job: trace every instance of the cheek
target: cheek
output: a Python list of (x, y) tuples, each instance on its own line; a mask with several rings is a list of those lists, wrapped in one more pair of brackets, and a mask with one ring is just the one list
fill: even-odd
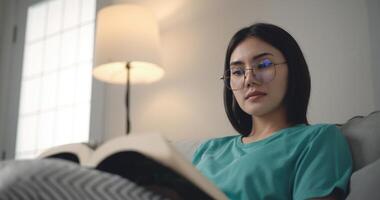
[(280, 104), (283, 100), (285, 96), (286, 92), (286, 86), (282, 85), (280, 85), (274, 89), (275, 91), (273, 93), (273, 98), (275, 101), (275, 102)]
[(273, 95), (278, 101), (282, 101), (286, 93), (287, 87), (287, 74), (285, 74), (274, 81), (272, 85), (270, 87), (270, 92), (271, 90)]
[(242, 106), (244, 102), (244, 93), (243, 95), (241, 91), (234, 91), (233, 94), (240, 107), (242, 107)]

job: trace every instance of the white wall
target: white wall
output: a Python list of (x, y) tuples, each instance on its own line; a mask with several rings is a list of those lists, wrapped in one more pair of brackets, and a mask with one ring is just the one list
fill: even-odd
[[(245, 0), (233, 1), (225, 0), (191, 1), (176, 1), (143, 1), (139, 3), (152, 9), (160, 20), (163, 66), (166, 71), (165, 77), (159, 82), (149, 85), (132, 85), (131, 110), (132, 132), (147, 132), (156, 131), (161, 132), (173, 139), (191, 136), (198, 137), (235, 134), (225, 115), (222, 98), (222, 83), (218, 79), (222, 72), (225, 50), (231, 36), (240, 28), (257, 21), (270, 22), (281, 26), (287, 30), (296, 38), (304, 52), (311, 73), (312, 87), (308, 116), (311, 123), (342, 123), (356, 115), (365, 115), (379, 107), (379, 103), (375, 104), (379, 99), (380, 84), (375, 84), (374, 80), (379, 74), (373, 75), (375, 67), (380, 63), (371, 50), (379, 48), (378, 38), (370, 35), (369, 23), (377, 19), (369, 19), (368, 5), (367, 1), (347, 0), (303, 1), (299, 0), (283, 1), (279, 0), (273, 1)], [(105, 110), (105, 130), (107, 139), (124, 133), (124, 87), (107, 85), (106, 89)], [(116, 0), (112, 3), (132, 2)], [(379, 13), (379, 6), (371, 11)]]

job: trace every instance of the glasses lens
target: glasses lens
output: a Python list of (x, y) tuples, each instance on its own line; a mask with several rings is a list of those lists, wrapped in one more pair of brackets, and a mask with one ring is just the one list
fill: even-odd
[(231, 89), (232, 90), (237, 90), (241, 89), (244, 85), (244, 79), (245, 73), (244, 69), (233, 69), (225, 71), (224, 76), (224, 82), (227, 88)]
[(260, 81), (262, 83), (267, 83), (273, 80), (273, 79), (275, 75), (275, 67), (273, 63), (270, 59), (265, 58), (257, 63), (254, 68), (255, 68), (255, 75), (256, 79)]
[(255, 75), (255, 79), (261, 83), (267, 83), (271, 82), (274, 78), (275, 74), (275, 67), (271, 66), (271, 67), (256, 70)]

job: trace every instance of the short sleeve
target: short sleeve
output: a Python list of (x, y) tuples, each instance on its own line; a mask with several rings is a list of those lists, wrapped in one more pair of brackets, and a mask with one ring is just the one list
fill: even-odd
[(302, 152), (296, 165), (293, 192), (293, 199), (299, 200), (322, 197), (329, 195), (335, 189), (340, 189), (346, 196), (348, 184), (352, 171), (352, 158), (348, 144), (341, 132), (335, 125), (326, 125), (320, 129), (318, 133), (311, 139), (306, 147)]
[(192, 160), (192, 164), (196, 166), (201, 159), (203, 153), (206, 149), (207, 144), (206, 146), (206, 144), (210, 141), (209, 140), (205, 141), (198, 146), (193, 155)]

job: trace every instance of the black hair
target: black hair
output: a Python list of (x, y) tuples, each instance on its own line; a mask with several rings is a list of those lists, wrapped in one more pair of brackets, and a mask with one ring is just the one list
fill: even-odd
[[(284, 104), (287, 118), (287, 123), (291, 126), (302, 123), (309, 125), (307, 118), (307, 109), (309, 101), (311, 82), (308, 67), (302, 52), (295, 39), (285, 30), (275, 25), (266, 23), (256, 23), (250, 26), (245, 27), (238, 31), (231, 39), (227, 49), (225, 60), (225, 66), (224, 70), (228, 70), (232, 53), (237, 46), (246, 39), (250, 37), (255, 37), (269, 44), (280, 51), (285, 57), (288, 67), (288, 79), (286, 92), (282, 103)], [(238, 104), (231, 90), (224, 86), (224, 104), (226, 113), (232, 125), (236, 131), (245, 136), (249, 135), (252, 129), (252, 116), (243, 111)]]

